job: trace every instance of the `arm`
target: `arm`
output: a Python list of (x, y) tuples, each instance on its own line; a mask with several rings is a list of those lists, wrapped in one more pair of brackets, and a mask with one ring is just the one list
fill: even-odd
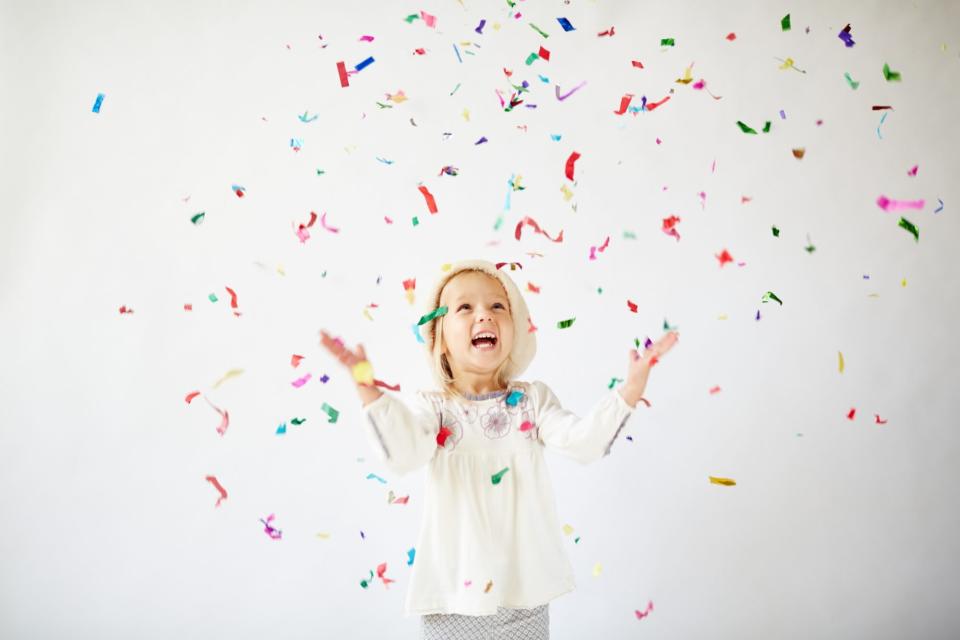
[(612, 444), (634, 411), (618, 390), (611, 391), (602, 398), (586, 416), (580, 417), (570, 411), (563, 409), (554, 393), (541, 381), (532, 382), (538, 431), (538, 437), (546, 447), (585, 464), (596, 461), (609, 454)]
[(435, 406), (424, 393), (418, 391), (416, 404), (411, 408), (397, 397), (377, 391), (380, 396), (363, 406), (363, 427), (365, 435), (378, 460), (384, 463), (390, 471), (402, 475), (419, 468), (431, 460), (437, 451), (436, 438), (440, 428), (441, 417)]

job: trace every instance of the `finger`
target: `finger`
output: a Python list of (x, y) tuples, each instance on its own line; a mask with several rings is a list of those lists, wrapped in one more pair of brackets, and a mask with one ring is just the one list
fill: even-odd
[(367, 360), (366, 356), (365, 349), (362, 344), (358, 344), (357, 347), (357, 356), (360, 361)]

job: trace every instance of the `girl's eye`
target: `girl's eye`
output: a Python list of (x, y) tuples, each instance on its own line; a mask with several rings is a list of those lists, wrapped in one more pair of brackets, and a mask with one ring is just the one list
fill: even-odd
[(500, 303), (495, 303), (494, 307), (500, 307), (502, 309), (505, 307)]
[(468, 304), (462, 304), (458, 309), (458, 311), (464, 308), (469, 308), (470, 305)]

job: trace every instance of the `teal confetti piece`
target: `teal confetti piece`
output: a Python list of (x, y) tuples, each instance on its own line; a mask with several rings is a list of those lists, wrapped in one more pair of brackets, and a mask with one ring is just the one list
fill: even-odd
[(562, 134), (551, 134), (551, 139), (555, 141), (560, 141), (561, 139)]
[(209, 293), (208, 299), (212, 302), (217, 302), (218, 300), (217, 296), (213, 293), (211, 293), (210, 295)]
[(526, 59), (525, 64), (528, 66), (532, 64), (535, 60), (539, 59), (539, 55), (536, 53), (530, 53)]
[(413, 21), (420, 18), (419, 14), (415, 13), (407, 16), (406, 16), (404, 20), (409, 24), (412, 24)]
[(854, 81), (852, 77), (849, 72), (844, 72), (844, 76), (852, 90), (857, 90), (861, 82), (857, 81)]
[(432, 320), (436, 317), (445, 315), (448, 311), (448, 306), (442, 306), (421, 317), (417, 324), (419, 326), (424, 324)]
[(412, 218), (412, 226), (418, 226), (419, 222), (417, 215)]
[(300, 425), (306, 421), (306, 419), (297, 418), (293, 418), (290, 422), (295, 426), (299, 426)]
[(412, 548), (407, 552), (408, 556), (407, 565), (412, 566), (414, 562), (415, 556), (415, 548)]
[(365, 479), (375, 479), (379, 481), (381, 483), (386, 485), (387, 481), (381, 477), (376, 474), (372, 473), (368, 473), (368, 474)]
[(323, 403), (321, 408), (329, 417), (328, 423), (336, 423), (339, 415), (338, 411), (326, 403)]
[(205, 212), (200, 212), (191, 217), (191, 221), (194, 225), (198, 225), (202, 223), (205, 217)]
[(524, 392), (517, 390), (513, 390), (506, 399), (506, 404), (509, 406), (516, 406), (521, 398), (524, 396)]
[(425, 344), (425, 342), (421, 335), (419, 331), (419, 327), (417, 324), (413, 324), (412, 327), (413, 332), (419, 344)]
[(613, 377), (608, 385), (608, 389), (613, 389), (614, 385), (618, 382), (622, 382), (625, 380)]
[(507, 466), (500, 471), (496, 473), (491, 476), (492, 484), (497, 485), (500, 483), (504, 475), (509, 469)]
[(282, 435), (286, 433), (287, 427), (286, 423), (282, 423), (277, 427), (276, 431), (276, 435)]
[(105, 96), (106, 95), (102, 93), (98, 93), (93, 106), (92, 111), (95, 113), (99, 113), (101, 108), (102, 103)]
[(625, 230), (623, 234), (624, 239), (636, 239), (636, 235), (635, 232)]

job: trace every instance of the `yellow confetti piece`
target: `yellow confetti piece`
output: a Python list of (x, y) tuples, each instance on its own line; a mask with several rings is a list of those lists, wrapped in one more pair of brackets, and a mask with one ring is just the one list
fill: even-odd
[(563, 531), (565, 535), (570, 535), (574, 532), (574, 528), (568, 524), (564, 524), (563, 527)]
[(684, 74), (682, 78), (676, 80), (677, 83), (688, 84), (693, 81), (692, 74), (692, 64), (686, 68)]
[(902, 278), (901, 285), (902, 287), (906, 287), (907, 286), (907, 282), (905, 278), (903, 280)]
[(838, 359), (839, 373), (843, 373), (844, 369), (844, 359), (842, 353), (843, 352), (838, 352)]
[(493, 585), (493, 581), (491, 579), (486, 585), (484, 591), (484, 593), (489, 593)]
[(708, 476), (711, 483), (729, 486), (734, 486), (736, 483), (733, 479), (717, 477), (712, 476)]
[(719, 321), (720, 320), (727, 320), (728, 318), (727, 314), (722, 314), (718, 316)]
[[(496, 22), (494, 22), (493, 27), (494, 30), (498, 31), (501, 27), (500, 23)], [(944, 45), (942, 46), (946, 47), (946, 45)]]
[(594, 565), (593, 570), (593, 576), (595, 577), (599, 577), (602, 572), (602, 567), (601, 563), (598, 563)]
[(231, 369), (219, 380), (213, 385), (214, 389), (218, 388), (222, 383), (231, 378), (241, 375), (245, 371), (242, 369)]
[(368, 310), (368, 309), (365, 308), (363, 311), (364, 316), (368, 319), (368, 320), (373, 321), (373, 317), (370, 314)]
[(403, 102), (409, 99), (405, 95), (404, 90), (400, 90), (395, 94), (386, 94), (388, 100), (398, 104)]
[(444, 271), (449, 271), (452, 267), (452, 263), (445, 263), (441, 265), (441, 270)]
[(317, 539), (318, 538), (324, 539), (328, 539), (330, 538), (330, 534), (325, 532), (321, 532), (316, 534)]
[(465, 108), (463, 109), (462, 116), (466, 122), (470, 120), (470, 114), (469, 109)]
[(362, 384), (371, 385), (374, 383), (374, 376), (371, 362), (364, 360), (352, 366), (352, 375), (355, 381)]
[(283, 266), (279, 264), (276, 268), (277, 273), (285, 277), (286, 273)]
[(408, 302), (408, 303), (413, 304), (414, 302), (414, 291), (411, 289), (409, 289), (405, 291), (406, 298)]
[(574, 194), (566, 185), (562, 185), (561, 190), (563, 194), (565, 201), (569, 201)]

